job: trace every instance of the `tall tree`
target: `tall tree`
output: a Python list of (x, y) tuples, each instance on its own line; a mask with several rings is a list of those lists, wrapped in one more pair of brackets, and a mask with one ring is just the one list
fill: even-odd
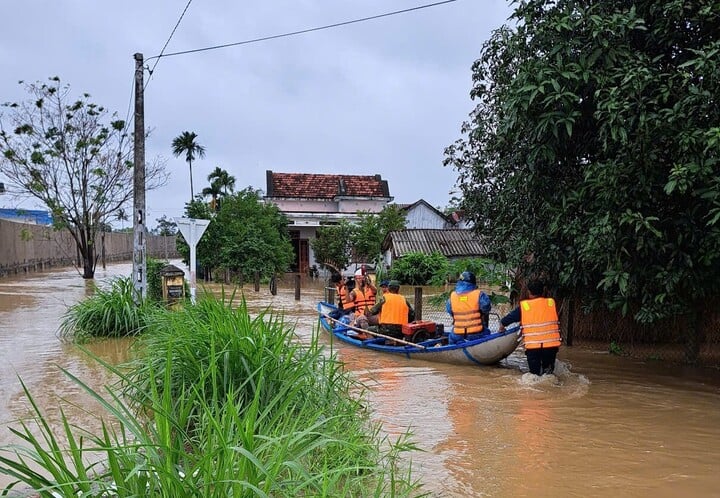
[(630, 2), (580, 2), (569, 0), (519, 1), (510, 26), (496, 30), (473, 66), (473, 98), (479, 103), (462, 129), (467, 136), (446, 149), (446, 163), (456, 168), (466, 210), (490, 246), (529, 273), (543, 273), (561, 290), (590, 298), (645, 322), (688, 313), (688, 323), (695, 323), (707, 296), (720, 293), (720, 181), (717, 173), (720, 151), (720, 21), (718, 1), (647, 0)]
[(202, 195), (211, 197), (212, 210), (216, 212), (219, 208), (219, 201), (220, 197), (225, 197), (234, 192), (235, 178), (232, 176), (225, 170), (217, 166), (208, 176), (207, 178), (210, 183), (210, 186), (203, 189)]
[(322, 267), (329, 268), (334, 271), (339, 273), (349, 265), (351, 261), (352, 248), (351, 241), (354, 228), (347, 220), (340, 220), (340, 222), (334, 225), (322, 225), (317, 229), (315, 238), (310, 241), (310, 245), (313, 251), (315, 259)]
[(351, 240), (354, 256), (358, 261), (365, 262), (376, 260), (381, 256), (381, 246), (384, 239), (390, 231), (401, 230), (405, 230), (406, 222), (405, 212), (395, 204), (390, 205), (386, 205), (381, 212), (377, 213), (361, 212), (359, 221), (353, 228)]
[(217, 211), (219, 206), (218, 198), (222, 193), (222, 189), (219, 182), (216, 180), (212, 181), (208, 187), (203, 188), (202, 193), (201, 191), (203, 197), (211, 197), (210, 207), (213, 212)]
[(160, 218), (156, 219), (157, 223), (157, 226), (154, 232), (159, 235), (164, 236), (172, 236), (177, 235), (178, 231), (177, 224), (173, 221), (168, 219), (166, 215), (164, 215)]
[[(16, 192), (31, 196), (43, 203), (51, 212), (55, 228), (68, 230), (75, 241), (83, 262), (83, 278), (93, 278), (98, 256), (96, 249), (96, 239), (104, 220), (109, 219), (131, 201), (133, 196), (132, 141), (124, 122), (105, 108), (90, 101), (90, 95), (86, 93), (76, 99), (72, 97), (68, 85), (63, 85), (58, 77), (52, 77), (48, 83), (21, 84), (29, 95), (25, 102), (3, 104), (5, 111), (0, 114), (0, 171)], [(154, 159), (146, 166), (146, 189), (152, 189), (163, 184), (166, 179), (163, 163)]]
[[(293, 251), (287, 228), (287, 219), (276, 206), (262, 202), (259, 192), (249, 187), (239, 192), (225, 197), (218, 210), (197, 247), (197, 261), (208, 274), (218, 269), (225, 269), (242, 276), (247, 280), (251, 279), (256, 271), (265, 277), (287, 271), (293, 258)], [(214, 216), (206, 203), (196, 201), (186, 205), (186, 215), (199, 219), (209, 219)], [(189, 253), (187, 244), (179, 237), (178, 250), (186, 260)]]
[(192, 166), (192, 162), (197, 158), (205, 158), (205, 147), (196, 142), (197, 134), (193, 132), (185, 131), (172, 140), (172, 153), (177, 157), (185, 154), (185, 159), (189, 166), (190, 178), (191, 197), (190, 200), (193, 201), (194, 197), (193, 183)]
[(222, 190), (223, 195), (228, 195), (234, 192), (235, 183), (236, 181), (235, 177), (231, 175), (225, 170), (217, 166), (208, 176), (207, 178), (211, 183), (216, 182)]

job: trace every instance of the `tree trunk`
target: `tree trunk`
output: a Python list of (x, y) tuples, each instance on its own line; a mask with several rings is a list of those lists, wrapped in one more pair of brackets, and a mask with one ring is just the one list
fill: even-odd
[(194, 199), (193, 184), (192, 165), (192, 161), (187, 161), (189, 162), (190, 178), (191, 197), (190, 201), (192, 202)]
[(93, 244), (87, 244), (84, 251), (80, 250), (83, 255), (83, 278), (88, 279), (94, 278), (95, 262), (95, 253)]

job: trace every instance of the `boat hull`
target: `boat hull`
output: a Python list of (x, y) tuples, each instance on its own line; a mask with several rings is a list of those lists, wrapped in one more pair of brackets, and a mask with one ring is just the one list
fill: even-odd
[(329, 313), (336, 309), (333, 305), (321, 301), (318, 305), (318, 310), (321, 326), (339, 340), (345, 343), (364, 349), (422, 360), (459, 365), (492, 365), (507, 357), (517, 348), (519, 340), (519, 327), (510, 328), (503, 332), (495, 332), (476, 340), (466, 341), (456, 344), (449, 344), (439, 339), (431, 339), (414, 345), (408, 344), (386, 345), (384, 338), (379, 337), (363, 340), (355, 338), (353, 330), (342, 324), (338, 324), (328, 317)]

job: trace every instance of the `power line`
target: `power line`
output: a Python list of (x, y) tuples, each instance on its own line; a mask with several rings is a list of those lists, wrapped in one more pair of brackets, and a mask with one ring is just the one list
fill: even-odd
[(372, 16), (365, 17), (347, 21), (340, 22), (322, 26), (258, 38), (231, 43), (177, 52), (166, 54), (162, 54), (148, 58), (148, 60), (187, 54), (212, 50), (254, 43), (303, 34), (358, 23), (401, 14), (455, 2), (458, 0), (445, 0), (437, 2)]
[(178, 27), (193, 0), (188, 0), (188, 1), (185, 7), (172, 31), (164, 45), (152, 68), (149, 70), (149, 74), (147, 82), (145, 84), (144, 89), (146, 89), (153, 75), (155, 69), (160, 60), (163, 56), (163, 54), (168, 45), (175, 33)]

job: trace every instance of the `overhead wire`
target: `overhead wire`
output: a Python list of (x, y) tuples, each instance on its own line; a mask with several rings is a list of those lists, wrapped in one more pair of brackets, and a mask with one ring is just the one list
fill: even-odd
[(153, 66), (149, 71), (148, 81), (145, 84), (144, 89), (146, 89), (149, 83), (152, 78), (154, 71), (157, 65), (162, 57), (164, 52), (175, 33), (178, 27), (192, 2), (192, 0), (188, 0), (188, 1), (184, 9), (174, 27), (163, 47)]
[(169, 57), (219, 49), (271, 40), (335, 28), (352, 24), (370, 21), (386, 17), (397, 15), (450, 3), (456, 2), (458, 0), (445, 0), (441, 1), (409, 8), (366, 17), (310, 28), (252, 39), (207, 47), (193, 49), (154, 56), (147, 59), (148, 61), (156, 58)]
[[(165, 54), (164, 52), (169, 44), (193, 0), (188, 0), (187, 3), (159, 54), (148, 58), (145, 62), (156, 59), (151, 69), (147, 67), (149, 74), (148, 79), (143, 88), (144, 91), (149, 84), (155, 70), (161, 58), (175, 56), (243, 45), (309, 33), (378, 19), (402, 14), (456, 2), (458, 0), (444, 0), (432, 3), (370, 16), (294, 31), (236, 42), (176, 52)], [(130, 115), (134, 93), (134, 78), (133, 81), (133, 88), (131, 91), (130, 102), (128, 106), (126, 121), (126, 128), (131, 124)]]
[[(160, 56), (155, 62), (152, 68), (147, 67), (149, 74), (148, 78), (143, 87), (143, 91), (146, 89), (151, 79), (155, 69), (160, 60), (160, 58), (169, 44), (193, 0), (188, 0), (188, 1), (160, 52)], [(131, 120), (130, 116), (135, 94), (134, 90), (135, 84), (135, 76), (132, 77), (130, 97), (125, 122), (125, 131), (127, 131), (132, 123), (133, 120)]]

